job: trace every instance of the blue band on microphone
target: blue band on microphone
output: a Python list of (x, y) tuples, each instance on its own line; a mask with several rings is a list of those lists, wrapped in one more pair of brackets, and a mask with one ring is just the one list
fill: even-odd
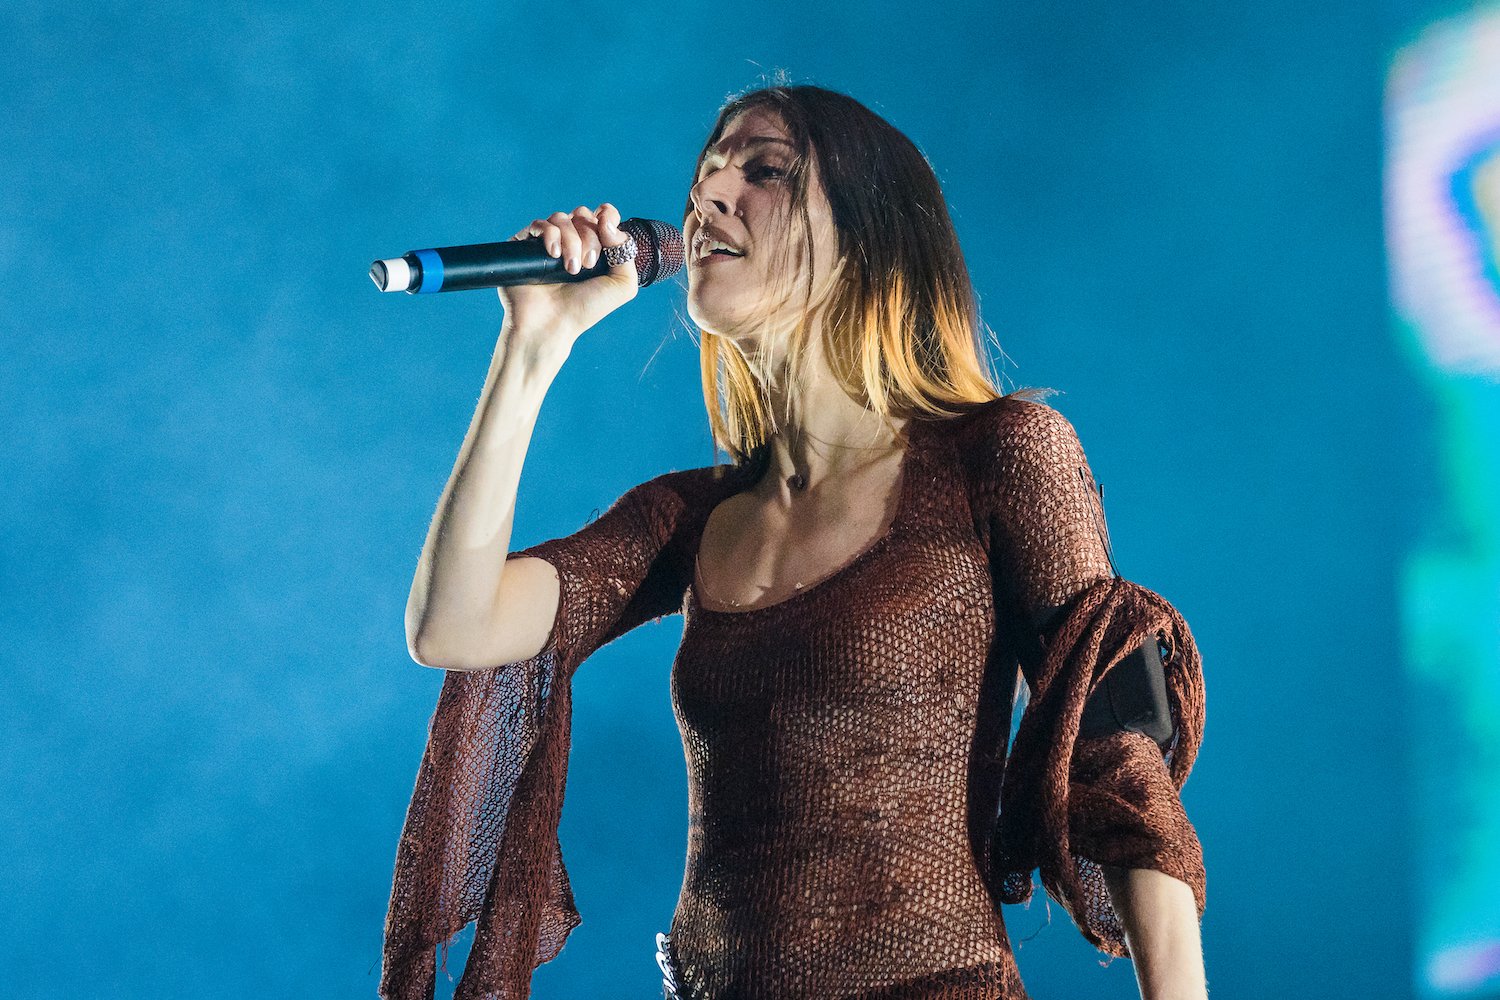
[(441, 257), (432, 248), (414, 251), (421, 265), (422, 271), (421, 283), (418, 289), (418, 293), (433, 293), (441, 291), (444, 278), (444, 271)]

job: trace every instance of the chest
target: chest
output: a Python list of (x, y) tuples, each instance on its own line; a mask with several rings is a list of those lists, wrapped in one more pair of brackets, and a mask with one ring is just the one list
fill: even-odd
[(702, 605), (729, 611), (744, 611), (773, 605), (836, 575), (890, 532), (902, 504), (904, 476), (898, 464), (889, 462), (850, 481), (803, 492), (773, 490), (766, 497), (757, 489), (731, 496), (711, 511), (700, 538), (694, 564), (693, 584)]
[(897, 522), (838, 571), (771, 605), (745, 611), (726, 611), (703, 605), (695, 585), (689, 588), (684, 608), (685, 626), (672, 677), (673, 703), (685, 731), (764, 724), (774, 716), (793, 727), (802, 715), (813, 721), (835, 710), (850, 721), (930, 706), (944, 706), (945, 714), (975, 706), (994, 650), (995, 606), (987, 556), (968, 524), (923, 520), (912, 523)]
[(709, 561), (713, 514), (734, 510), (715, 500), (698, 538), (685, 540), (683, 561), (689, 573), (683, 607), (685, 626), (672, 677), (674, 705), (684, 728), (735, 724), (736, 712), (752, 723), (776, 712), (827, 711), (843, 706), (851, 719), (904, 704), (937, 702), (974, 706), (990, 673), (1010, 684), (1015, 671), (989, 670), (990, 662), (1006, 656), (997, 643), (995, 584), (988, 551), (976, 525), (962, 471), (946, 449), (918, 437), (903, 459), (899, 477), (859, 532), (842, 538), (865, 547), (833, 553), (835, 565), (819, 560), (811, 574), (745, 609), (726, 606), (705, 592), (695, 565), (712, 585), (716, 569), (734, 570), (732, 563)]
[[(891, 523), (866, 547), (833, 572), (776, 601), (743, 611), (705, 604), (696, 581), (687, 585), (683, 605), (684, 631), (671, 674), (671, 697), (693, 780), (706, 782), (704, 794), (730, 787), (756, 788), (758, 798), (775, 800), (780, 775), (825, 775), (833, 788), (862, 774), (900, 780), (900, 776), (960, 773), (976, 748), (985, 767), (1003, 762), (1016, 673), (1012, 655), (997, 637), (997, 584), (960, 475), (953, 464), (917, 450), (909, 456)], [(686, 565), (692, 565), (699, 549), (685, 545)]]

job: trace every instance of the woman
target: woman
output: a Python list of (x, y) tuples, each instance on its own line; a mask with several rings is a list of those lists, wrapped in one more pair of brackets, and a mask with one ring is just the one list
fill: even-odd
[[(635, 294), (630, 265), (583, 283), (502, 289), (505, 320), (484, 391), (421, 555), (406, 618), (412, 657), (447, 672), (401, 844), (387, 929), (383, 997), (431, 997), (435, 949), (477, 916), (476, 938), (456, 995), (526, 997), (533, 967), (555, 956), (578, 919), (556, 837), (566, 769), (572, 671), (597, 647), (644, 621), (682, 610), (686, 625), (672, 676), (673, 702), (688, 753), (691, 821), (686, 876), (670, 933), (657, 937), (667, 993), (685, 998), (1024, 998), (998, 904), (1029, 899), (1033, 869), (1102, 951), (1133, 957), (1143, 998), (1205, 996), (1197, 924), (1203, 905), (1202, 853), (1177, 797), (1201, 738), (1203, 697), (1198, 659), (1185, 623), (1163, 599), (1113, 575), (1097, 495), (1071, 425), (1044, 404), (996, 392), (983, 374), (972, 290), (940, 189), (924, 158), (904, 136), (853, 99), (814, 87), (781, 87), (752, 92), (725, 106), (700, 158), (687, 209), (689, 312), (700, 328), (709, 424), (732, 464), (664, 475), (631, 490), (597, 520), (571, 536), (510, 553), (509, 538), (520, 467), (541, 399), (577, 336)], [(625, 240), (608, 204), (536, 220), (515, 238), (538, 237), (574, 273)], [(1127, 665), (1154, 659), (1166, 645), (1164, 729), (1098, 721)], [(1031, 695), (1013, 748), (1006, 747), (1020, 664)]]

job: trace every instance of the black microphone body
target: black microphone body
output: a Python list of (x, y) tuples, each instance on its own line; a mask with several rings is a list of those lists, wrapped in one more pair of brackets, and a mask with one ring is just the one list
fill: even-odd
[[(374, 261), (369, 275), (381, 291), (406, 291), (412, 294), (480, 289), (515, 285), (580, 282), (607, 272), (610, 265), (601, 257), (593, 266), (569, 274), (562, 259), (551, 257), (539, 236), (521, 240), (409, 251), (401, 257)], [(621, 223), (619, 228), (635, 239), (638, 248), (635, 262), (638, 282), (643, 287), (675, 274), (683, 265), (684, 255), (681, 231), (661, 221), (632, 218)]]

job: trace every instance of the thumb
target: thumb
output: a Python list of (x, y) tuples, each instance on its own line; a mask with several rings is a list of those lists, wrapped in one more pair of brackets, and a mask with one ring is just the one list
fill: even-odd
[(605, 246), (619, 246), (625, 243), (629, 238), (628, 234), (619, 228), (619, 217), (618, 212), (611, 212), (607, 214), (601, 214), (599, 233), (601, 244)]
[[(599, 223), (598, 232), (601, 247), (608, 249), (621, 247), (633, 241), (633, 237), (619, 227), (621, 220), (619, 211), (610, 203), (600, 204), (596, 214)], [(623, 277), (628, 276), (633, 282), (636, 278), (636, 270), (634, 262), (630, 260), (625, 260), (611, 267), (612, 275)]]

